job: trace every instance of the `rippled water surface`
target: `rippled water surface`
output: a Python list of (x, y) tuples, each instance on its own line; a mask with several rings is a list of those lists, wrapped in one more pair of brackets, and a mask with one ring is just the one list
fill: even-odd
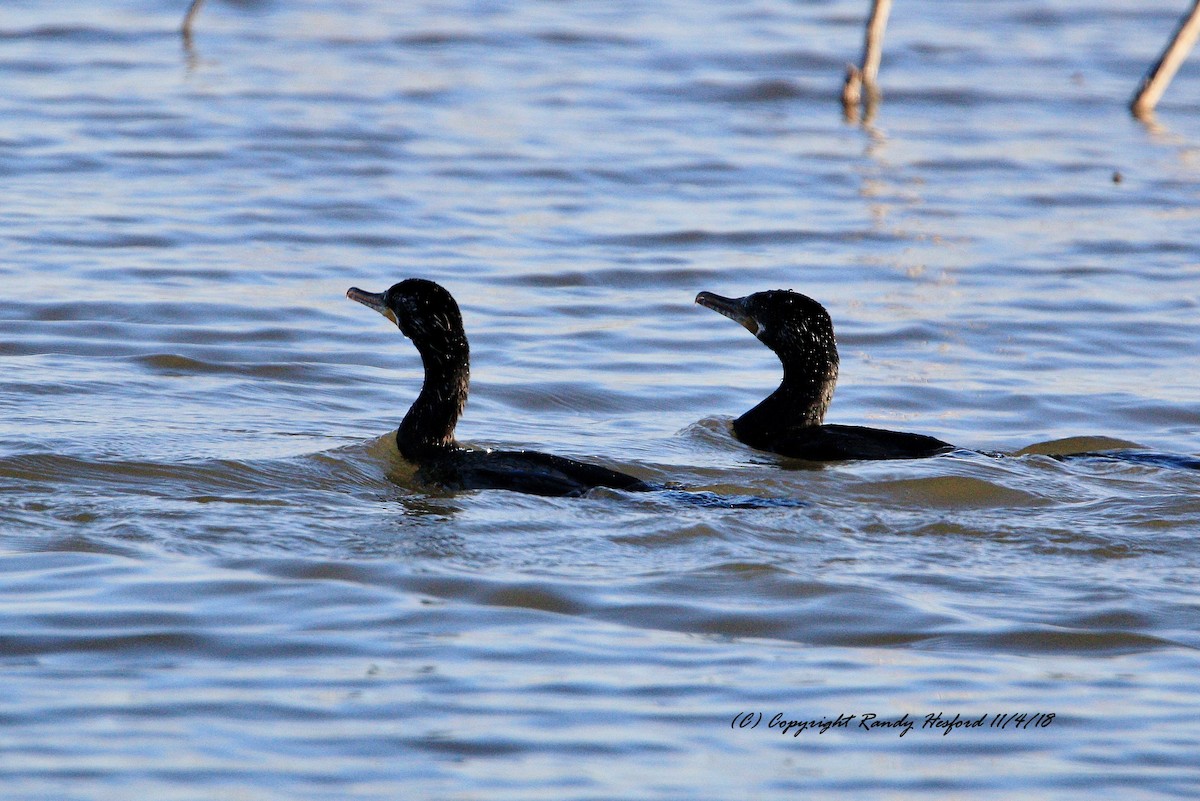
[[(712, 3), (209, 1), (187, 48), (176, 33), (185, 0), (5, 1), (0, 12), (0, 774), (5, 799), (706, 799), (853, 796), (891, 798), (1192, 798), (1199, 787), (1200, 471), (1188, 467), (1200, 449), (1200, 67), (1185, 65), (1150, 125), (1129, 118), (1124, 104), (1188, 4), (1165, 0), (898, 2), (889, 26), (881, 108), (866, 125), (844, 122), (837, 99), (844, 62), (857, 58), (867, 1)], [(539, 448), (749, 504), (700, 503), (676, 491), (553, 499), (493, 491), (450, 493), (417, 486), (390, 436), (421, 384), (420, 359), (387, 321), (343, 297), (351, 284), (378, 291), (410, 275), (438, 280), (458, 297), (472, 342), (472, 393), (459, 438), (474, 445)], [(734, 296), (788, 286), (824, 302), (838, 326), (843, 375), (828, 420), (919, 431), (962, 446), (952, 457), (817, 467), (750, 450), (731, 438), (730, 421), (774, 388), (779, 362), (741, 327), (691, 302), (700, 289)], [(787, 721), (843, 719), (843, 725), (799, 730)], [(1056, 459), (1063, 453), (1111, 449), (1119, 456)], [(860, 728), (868, 714), (899, 728)]]

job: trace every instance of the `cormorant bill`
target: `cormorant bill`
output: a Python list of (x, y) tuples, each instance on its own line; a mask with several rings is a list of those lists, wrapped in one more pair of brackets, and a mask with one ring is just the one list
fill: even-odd
[(733, 422), (734, 436), (751, 447), (789, 457), (818, 461), (922, 458), (949, 452), (955, 447), (929, 436), (857, 426), (824, 424), (823, 420), (833, 395), (840, 365), (832, 322), (826, 309), (817, 301), (790, 290), (769, 290), (734, 299), (707, 292), (698, 293), (695, 302), (743, 325), (780, 358), (784, 372), (781, 384), (771, 395)]

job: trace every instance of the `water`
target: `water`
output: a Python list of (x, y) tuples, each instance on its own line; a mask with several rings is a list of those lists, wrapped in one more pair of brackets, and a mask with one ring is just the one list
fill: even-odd
[[(0, 674), (0, 779), (5, 799), (777, 798), (781, 795), (971, 798), (1193, 797), (1197, 789), (1200, 472), (1151, 461), (1052, 458), (1051, 454), (1130, 444), (1181, 456), (1200, 453), (1200, 124), (1200, 67), (1185, 66), (1149, 127), (1128, 118), (1125, 102), (1185, 8), (1181, 1), (898, 3), (882, 72), (885, 103), (869, 126), (845, 124), (836, 101), (844, 62), (857, 56), (866, 3), (387, 3), (376, 0), (206, 4), (190, 50), (175, 35), (186, 2), (44, 3), (8, 0), (0, 12), (0, 296)], [(780, 501), (742, 510), (687, 504), (669, 493), (550, 499), (491, 492), (446, 494), (414, 486), (389, 437), (421, 382), (416, 352), (386, 321), (343, 297), (351, 284), (375, 291), (414, 274), (443, 282), (462, 304), (473, 349), (473, 392), (459, 438), (480, 445), (541, 448), (702, 491)], [(829, 420), (925, 432), (973, 450), (1022, 453), (812, 468), (746, 449), (729, 436), (729, 421), (774, 388), (778, 362), (739, 326), (691, 303), (700, 289), (733, 295), (788, 286), (820, 299), (835, 317), (843, 371)], [(843, 726), (782, 733), (787, 721), (856, 716)], [(859, 729), (866, 714), (914, 729)]]

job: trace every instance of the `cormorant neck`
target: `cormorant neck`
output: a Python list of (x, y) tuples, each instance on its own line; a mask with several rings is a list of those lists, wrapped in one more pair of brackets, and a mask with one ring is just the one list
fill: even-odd
[(837, 359), (835, 354), (832, 361), (799, 363), (783, 362), (784, 376), (780, 386), (767, 398), (735, 420), (734, 429), (738, 438), (747, 444), (762, 449), (790, 429), (809, 427), (821, 425), (834, 393), (838, 371)]
[(406, 414), (397, 433), (397, 444), (402, 455), (410, 461), (419, 462), (455, 449), (454, 430), (467, 401), (469, 382), (469, 354), (464, 336), (459, 347), (439, 349), (437, 353), (428, 348), (420, 349), (425, 372), (424, 382), (420, 393)]

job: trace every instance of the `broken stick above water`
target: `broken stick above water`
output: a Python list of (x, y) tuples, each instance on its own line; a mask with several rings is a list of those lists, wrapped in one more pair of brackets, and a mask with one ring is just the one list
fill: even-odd
[(181, 28), (181, 33), (185, 39), (190, 38), (192, 31), (192, 24), (204, 0), (192, 0), (192, 1), (183, 21)]
[(1130, 106), (1132, 113), (1139, 118), (1149, 117), (1200, 35), (1200, 0), (1197, 0), (1189, 14), (1182, 20), (1178, 29), (1157, 63), (1144, 78)]
[(865, 102), (868, 107), (874, 104), (880, 96), (877, 81), (882, 55), (882, 45), (892, 0), (873, 0), (871, 12), (867, 22), (861, 67), (849, 64), (843, 90), (842, 99), (845, 112), (848, 117), (856, 116), (857, 108), (865, 90), (866, 95)]

